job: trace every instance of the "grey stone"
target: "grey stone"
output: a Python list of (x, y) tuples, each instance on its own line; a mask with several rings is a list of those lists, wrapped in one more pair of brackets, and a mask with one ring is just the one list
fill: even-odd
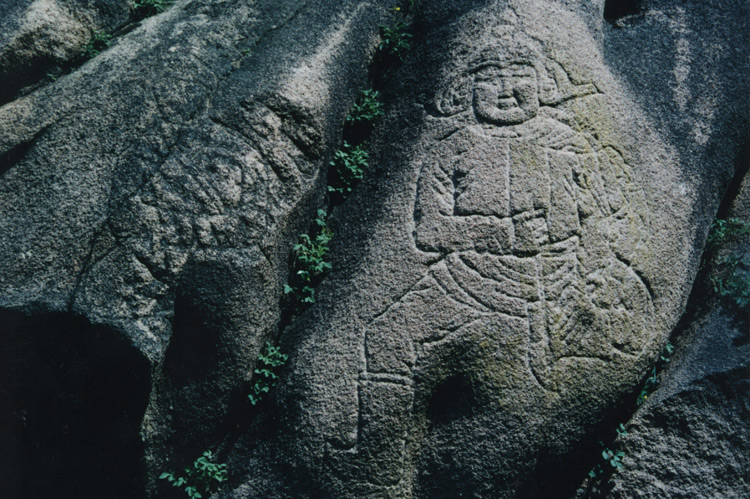
[[(12, 497), (126, 497), (159, 496), (158, 473), (183, 467), (210, 447), (229, 463), (230, 478), (219, 497), (547, 497), (573, 493), (581, 478), (580, 449), (634, 392), (683, 314), (709, 228), (733, 175), (733, 161), (747, 132), (750, 59), (744, 35), (750, 22), (750, 6), (741, 1), (615, 3), (602, 0), (438, 0), (423, 2), (413, 22), (412, 51), (398, 68), (370, 67), (380, 24), (388, 21), (390, 2), (186, 0), (120, 34), (108, 50), (64, 75), (0, 106), (0, 422), (1, 458), (0, 481)], [(747, 415), (745, 399), (726, 392), (745, 388), (746, 345), (732, 343), (737, 334), (719, 308), (680, 345), (683, 386), (666, 387), (635, 418), (631, 452), (644, 458), (613, 490), (627, 497), (629, 478), (672, 493), (743, 492), (743, 484), (718, 483), (720, 466), (728, 466), (730, 481), (742, 470), (745, 432), (729, 444), (701, 445), (697, 440), (718, 437)], [(368, 142), (372, 155), (365, 180), (331, 216), (333, 270), (315, 291), (318, 302), (291, 322), (278, 341), (290, 357), (278, 387), (256, 408), (246, 401), (258, 353), (279, 335), (280, 301), (294, 243), (325, 198), (326, 166), (341, 142), (343, 119), (368, 77), (383, 82), (387, 113)], [(59, 60), (70, 60), (105, 12), (50, 28), (17, 27), (27, 3), (8, 3), (2, 41), (26, 29), (33, 40), (61, 39)], [(660, 439), (659, 449), (696, 449), (696, 459), (680, 465), (680, 477), (696, 472), (720, 450), (732, 456), (714, 468), (717, 483), (680, 487), (657, 472), (665, 460), (648, 449), (647, 435)], [(59, 55), (29, 55), (5, 40), (0, 49), (33, 65)], [(671, 410), (693, 425), (690, 431), (672, 432)], [(714, 363), (718, 354), (732, 359), (731, 366)]]
[[(729, 239), (712, 252), (712, 257), (706, 264), (709, 276), (700, 282), (695, 290), (697, 311), (678, 336), (679, 352), (662, 378), (660, 388), (649, 398), (628, 423), (628, 434), (620, 439), (626, 454), (623, 472), (614, 475), (608, 497), (746, 497), (750, 492), (747, 470), (750, 453), (750, 312), (749, 306), (737, 307), (731, 296), (722, 297), (713, 292), (712, 281), (731, 278), (744, 281), (746, 290), (750, 285), (750, 236)], [(746, 175), (738, 196), (723, 217), (742, 220), (750, 224), (750, 176)], [(728, 276), (725, 261), (735, 261)], [(747, 149), (741, 159), (747, 172)]]
[[(59, 80), (0, 107), (0, 235), (0, 315), (3, 359), (14, 362), (3, 378), (3, 415), (23, 440), (36, 440), (47, 421), (43, 403), (31, 395), (35, 385), (71, 378), (63, 392), (82, 403), (65, 403), (48, 417), (112, 408), (90, 433), (76, 425), (67, 441), (51, 442), (55, 459), (70, 459), (62, 468), (27, 446), (4, 455), (3, 483), (32, 497), (52, 496), (53, 487), (67, 497), (137, 497), (154, 490), (156, 476), (168, 466), (180, 466), (213, 445), (209, 439), (244, 398), (260, 348), (278, 334), (279, 306), (291, 248), (321, 202), (325, 191), (326, 165), (339, 142), (344, 115), (366, 78), (367, 64), (385, 10), (376, 3), (314, 1), (252, 2), (196, 0), (181, 2), (118, 38), (109, 49)], [(105, 445), (108, 432), (122, 432), (132, 451), (117, 453)], [(100, 382), (88, 367), (99, 351), (113, 367)], [(129, 372), (138, 379), (133, 397), (120, 397), (118, 379), (128, 379)], [(60, 364), (81, 373), (70, 377), (64, 367), (46, 367), (53, 351), (67, 352)], [(75, 458), (73, 445), (80, 439), (94, 442), (87, 452), (96, 458)], [(79, 357), (68, 344), (78, 345), (81, 337), (90, 339)], [(39, 377), (24, 376), (25, 366), (37, 366)], [(96, 459), (98, 473), (88, 473), (86, 459)], [(34, 426), (23, 426), (22, 418), (33, 419)], [(19, 347), (29, 342), (39, 349)]]
[[(602, 20), (603, 1), (594, 6), (571, 2), (429, 2), (416, 21), (419, 42), (389, 89), (389, 115), (375, 143), (377, 169), (356, 195), (335, 213), (334, 271), (316, 292), (321, 302), (297, 321), (283, 341), (293, 357), (273, 410), (282, 414), (280, 444), (250, 434), (241, 445), (243, 456), (290, 465), (299, 484), (290, 496), (373, 497), (550, 497), (587, 472), (571, 457), (625, 397), (635, 392), (682, 314), (698, 266), (702, 244), (727, 182), (741, 137), (731, 126), (748, 121), (737, 88), (747, 89), (731, 67), (747, 67), (747, 50), (736, 52), (748, 10), (733, 3), (711, 7), (714, 18), (699, 20), (708, 7), (653, 3), (643, 22), (629, 32)], [(706, 115), (686, 96), (710, 92), (717, 107)], [(664, 48), (655, 61), (635, 50), (638, 42)], [(704, 62), (705, 36), (716, 36), (711, 63)], [(719, 16), (728, 31), (697, 31)], [(269, 465), (247, 472), (250, 491)], [(693, 55), (685, 56), (681, 47), (699, 42)], [(243, 487), (226, 497), (253, 497)], [(674, 81), (689, 66), (689, 76)]]
[(749, 405), (748, 394), (750, 389), (747, 336), (747, 324), (738, 323), (730, 316), (717, 309), (692, 326), (690, 339), (694, 341), (683, 355), (676, 359), (677, 365), (664, 379), (662, 387), (644, 405), (628, 423), (628, 435), (622, 438), (626, 455), (623, 459), (624, 470), (613, 477), (612, 490), (606, 496), (626, 498), (687, 497), (746, 497), (750, 489), (747, 479), (747, 458), (750, 448)]
[(82, 56), (86, 46), (93, 37), (95, 32), (111, 33), (132, 20), (130, 1), (121, 0), (92, 2), (81, 0), (64, 1), (50, 0), (3, 0), (0, 4), (0, 104), (7, 102), (20, 90), (44, 78), (48, 71), (58, 71)]

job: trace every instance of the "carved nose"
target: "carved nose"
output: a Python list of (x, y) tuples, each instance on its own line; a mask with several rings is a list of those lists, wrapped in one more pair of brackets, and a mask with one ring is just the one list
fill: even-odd
[(509, 109), (517, 106), (518, 103), (514, 96), (499, 96), (497, 100), (497, 107), (502, 110), (503, 109)]
[(507, 109), (515, 107), (518, 105), (518, 101), (516, 97), (513, 86), (502, 81), (498, 85), (497, 95), (497, 99), (496, 106), (500, 109)]
[(513, 97), (513, 86), (502, 80), (500, 80), (498, 84), (498, 97), (504, 98)]

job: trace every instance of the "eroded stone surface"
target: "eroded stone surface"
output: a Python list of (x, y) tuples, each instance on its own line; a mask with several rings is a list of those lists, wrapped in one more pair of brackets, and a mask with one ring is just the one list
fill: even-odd
[[(385, 2), (188, 0), (142, 23), (99, 56), (55, 82), (0, 107), (0, 315), (14, 320), (0, 327), (2, 379), (17, 384), (1, 393), (2, 419), (25, 436), (44, 434), (24, 426), (29, 410), (36, 429), (45, 423), (42, 402), (20, 391), (23, 366), (49, 363), (46, 353), (62, 347), (64, 364), (77, 356), (68, 338), (80, 329), (86, 344), (81, 358), (101, 358), (60, 384), (73, 395), (64, 418), (87, 413), (76, 402), (101, 366), (134, 366), (126, 377), (102, 377), (115, 391), (135, 373), (134, 392), (120, 402), (109, 394), (91, 399), (112, 405), (110, 423), (124, 413), (130, 464), (144, 457), (148, 469), (132, 483), (153, 493), (159, 472), (190, 462), (210, 447), (229, 462), (231, 479), (221, 497), (551, 497), (563, 482), (578, 480), (577, 448), (625, 397), (633, 393), (683, 311), (708, 228), (727, 184), (747, 119), (747, 5), (737, 0), (691, 3), (654, 0), (634, 16), (606, 22), (604, 0), (425, 1), (415, 19), (412, 52), (384, 89), (388, 112), (370, 143), (372, 155), (366, 181), (333, 214), (333, 271), (316, 290), (317, 304), (293, 322), (280, 341), (291, 359), (278, 390), (255, 409), (245, 407), (250, 374), (262, 344), (278, 330), (279, 303), (292, 245), (324, 196), (325, 166), (341, 141), (341, 123), (352, 100), (365, 81), (379, 25), (386, 19)], [(75, 424), (61, 451), (81, 433), (93, 453), (110, 450)], [(14, 474), (13, 492), (41, 471), (35, 466)], [(644, 434), (662, 432), (657, 417), (644, 423)], [(107, 484), (94, 480), (86, 490), (100, 497)], [(67, 370), (60, 366), (43, 371), (48, 381)], [(43, 464), (68, 477), (79, 469)], [(0, 436), (18, 446), (18, 434), (3, 429)]]
[[(660, 387), (635, 414), (628, 424), (629, 433), (620, 440), (626, 453), (623, 472), (614, 476), (607, 492), (607, 497), (744, 497), (750, 490), (747, 474), (750, 444), (750, 307), (742, 299), (750, 286), (750, 234), (730, 236), (718, 246), (711, 247), (711, 257), (704, 265), (709, 274), (702, 277), (694, 291), (696, 309), (677, 339), (680, 350), (661, 380)], [(750, 223), (750, 176), (746, 175), (729, 210), (719, 216)], [(724, 296), (715, 292), (731, 280), (742, 283)], [(738, 167), (747, 172), (747, 143), (738, 163)]]
[[(565, 459), (624, 395), (632, 393), (679, 318), (698, 263), (694, 245), (697, 232), (704, 234), (711, 217), (700, 191), (710, 174), (676, 152), (673, 137), (658, 129), (671, 107), (642, 107), (619, 68), (608, 63), (600, 41), (612, 27), (597, 24), (590, 9), (552, 2), (488, 2), (474, 8), (438, 2), (428, 5), (418, 23), (422, 41), (398, 75), (404, 80), (393, 86), (392, 107), (379, 144), (379, 174), (338, 218), (346, 243), (330, 277), (316, 294), (324, 301), (297, 324), (285, 343), (294, 351), (292, 367), (280, 399), (289, 423), (281, 427), (298, 441), (286, 440), (285, 452), (311, 490), (338, 497), (528, 497), (555, 490), (551, 484), (577, 466)], [(704, 120), (706, 143), (691, 146), (696, 151), (718, 141), (734, 110), (718, 121)], [(731, 176), (731, 154), (723, 155), (720, 173), (725, 182)], [(686, 82), (691, 91), (700, 83)]]
[[(376, 4), (330, 2), (194, 1), (180, 3), (119, 38), (109, 50), (52, 84), (0, 107), (0, 161), (0, 234), (0, 307), (27, 317), (82, 317), (104, 335), (113, 335), (134, 346), (135, 356), (150, 365), (145, 413), (140, 413), (140, 433), (129, 437), (144, 441), (150, 488), (166, 466), (179, 467), (213, 445), (207, 437), (219, 427), (233, 404), (241, 404), (260, 348), (278, 332), (280, 288), (287, 278), (290, 249), (321, 201), (325, 188), (325, 168), (339, 139), (344, 114), (365, 79), (368, 57), (384, 10)], [(44, 471), (27, 469), (14, 477), (22, 482)], [(108, 473), (83, 478), (83, 469), (78, 480), (100, 483)], [(9, 405), (23, 404), (10, 393)], [(86, 391), (85, 385), (68, 389)]]
[(41, 0), (3, 0), (0, 4), (0, 103), (9, 102), (17, 91), (45, 77), (46, 73), (55, 67), (60, 68), (72, 62), (84, 52), (85, 47), (93, 37), (95, 32), (110, 33), (132, 20), (131, 3), (124, 0), (101, 2)]

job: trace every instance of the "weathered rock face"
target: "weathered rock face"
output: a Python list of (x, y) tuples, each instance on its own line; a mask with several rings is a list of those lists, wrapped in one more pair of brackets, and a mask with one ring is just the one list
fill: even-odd
[(61, 2), (54, 0), (3, 0), (0, 4), (0, 95), (0, 104), (9, 101), (18, 90), (45, 77), (48, 71), (64, 67), (82, 56), (86, 46), (97, 32), (108, 34), (132, 20), (131, 4), (125, 0), (92, 2), (79, 0)]
[(747, 455), (750, 448), (749, 403), (747, 323), (717, 311), (704, 318), (693, 330), (701, 336), (688, 338), (695, 342), (683, 356), (676, 359), (681, 365), (665, 377), (662, 389), (654, 395), (629, 423), (629, 434), (623, 438), (625, 452), (623, 472), (614, 476), (609, 497), (742, 497), (747, 494)]
[[(323, 196), (329, 152), (338, 144), (344, 114), (362, 84), (383, 8), (354, 2), (247, 2), (183, 1), (118, 39), (110, 49), (58, 81), (0, 108), (0, 214), (0, 299), (4, 373), (2, 415), (21, 450), (4, 455), (2, 482), (30, 497), (53, 496), (66, 489), (69, 497), (136, 497), (144, 493), (143, 453), (153, 481), (176, 448), (191, 460), (209, 445), (207, 438), (226, 417), (233, 396), (243, 396), (261, 346), (277, 332), (281, 286), (286, 279), (290, 249)], [(83, 421), (71, 427), (65, 440), (48, 440), (44, 427), (56, 428), (58, 416), (72, 419), (105, 404), (111, 408), (110, 419), (91, 416), (102, 427), (92, 433)], [(36, 385), (58, 386), (67, 398), (49, 412)], [(110, 432), (124, 434), (123, 439), (142, 449), (129, 453), (113, 452), (103, 436)], [(137, 476), (134, 486), (117, 488), (108, 475)], [(38, 453), (36, 443), (51, 447), (55, 462)], [(86, 472), (88, 460), (98, 460), (99, 475)], [(121, 395), (120, 384), (135, 392), (129, 398)], [(102, 380), (98, 370), (104, 364), (112, 368)], [(84, 438), (94, 447), (74, 450)], [(72, 461), (58, 468), (58, 460)], [(72, 459), (76, 451), (86, 458)]]
[[(0, 437), (4, 448), (0, 479), (18, 497), (122, 497), (158, 496), (155, 478), (167, 467), (188, 464), (206, 448), (219, 449), (230, 465), (230, 480), (221, 497), (541, 497), (573, 493), (587, 462), (586, 446), (632, 394), (681, 317), (711, 220), (733, 174), (734, 160), (748, 125), (748, 49), (743, 39), (750, 13), (741, 1), (687, 3), (541, 0), (424, 2), (414, 18), (410, 57), (395, 72), (369, 66), (390, 2), (185, 0), (117, 37), (112, 47), (62, 78), (0, 107)], [(279, 340), (291, 360), (273, 397), (248, 410), (246, 395), (260, 347), (278, 333), (282, 287), (288, 277), (291, 247), (325, 197), (326, 166), (340, 144), (344, 115), (368, 76), (384, 86), (388, 112), (370, 141), (372, 170), (350, 198), (333, 212), (333, 270), (315, 292), (319, 302), (292, 322)], [(95, 7), (82, 26), (96, 26), (109, 10)], [(22, 18), (20, 4), (8, 3), (9, 21)], [(644, 432), (661, 431), (658, 422), (644, 420)], [(26, 57), (6, 41), (6, 53)], [(49, 54), (27, 59), (34, 68)], [(24, 29), (0, 23), (10, 35)]]
[[(280, 408), (291, 420), (281, 428), (291, 436), (283, 450), (312, 482), (302, 487), (335, 497), (543, 497), (563, 493), (566, 478), (589, 471), (574, 458), (582, 440), (593, 439), (598, 425), (612, 416), (620, 400), (634, 392), (681, 315), (697, 265), (696, 240), (702, 241), (718, 201), (718, 186), (728, 183), (739, 140), (735, 135), (731, 153), (717, 153), (735, 119), (746, 120), (747, 110), (730, 103), (739, 79), (708, 72), (703, 62), (679, 58), (681, 44), (663, 52), (663, 60), (642, 63), (645, 76), (624, 66), (623, 41), (595, 7), (551, 2), (488, 2), (476, 7), (431, 1), (417, 22), (420, 41), (391, 89), (392, 108), (379, 141), (379, 173), (338, 217), (341, 240), (334, 272), (318, 292), (324, 303), (297, 323), (286, 343), (294, 353)], [(728, 103), (726, 116), (703, 116), (681, 97), (703, 93), (707, 79), (717, 100)], [(704, 12), (684, 11), (680, 30), (657, 34), (653, 25), (643, 32), (692, 44), (693, 19)], [(675, 71), (695, 71), (674, 84), (673, 93), (660, 94)], [(727, 64), (747, 64), (746, 54), (737, 60), (730, 49), (714, 53)], [(653, 17), (679, 16), (672, 6), (660, 5)], [(660, 87), (629, 87), (643, 77), (660, 81)], [(673, 135), (663, 132), (664, 122), (680, 125)], [(678, 151), (684, 147), (695, 155), (691, 159)]]
[[(621, 474), (615, 475), (609, 495), (615, 497), (744, 497), (750, 488), (747, 475), (750, 445), (750, 307), (746, 301), (750, 287), (750, 234), (733, 236), (714, 249), (713, 256), (706, 264), (710, 274), (695, 291), (697, 312), (678, 337), (680, 349), (669, 370), (663, 377), (660, 389), (653, 394), (629, 422), (629, 432), (622, 440), (626, 451), (625, 468)], [(750, 224), (750, 176), (746, 175), (738, 196), (724, 217)], [(721, 290), (737, 282), (738, 288), (724, 296), (714, 294), (714, 288)], [(748, 158), (746, 149), (742, 159), (746, 172)]]

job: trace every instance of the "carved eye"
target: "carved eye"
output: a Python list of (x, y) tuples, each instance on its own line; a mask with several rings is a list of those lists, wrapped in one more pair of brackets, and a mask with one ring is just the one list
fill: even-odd
[(495, 66), (488, 66), (479, 70), (476, 75), (476, 80), (484, 82), (497, 79), (501, 77), (502, 73), (501, 69)]

